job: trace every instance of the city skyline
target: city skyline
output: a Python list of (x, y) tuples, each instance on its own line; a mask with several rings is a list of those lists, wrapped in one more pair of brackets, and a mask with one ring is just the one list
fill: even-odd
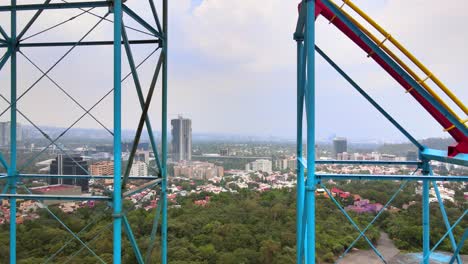
[[(193, 128), (197, 131), (207, 133), (227, 133), (294, 138), (295, 131), (295, 97), (295, 47), (291, 37), (298, 7), (274, 0), (267, 10), (262, 10), (263, 5), (254, 1), (240, 4), (223, 1), (180, 0), (172, 2), (170, 6), (171, 44), (169, 75), (169, 117), (175, 117), (181, 113), (197, 121)], [(419, 5), (413, 1), (356, 1), (366, 12), (374, 14), (375, 18), (429, 67), (464, 101), (468, 98), (468, 80), (464, 74), (468, 69), (464, 59), (468, 54), (464, 48), (468, 43), (468, 33), (459, 29), (463, 22), (463, 11), (468, 3), (460, 0), (443, 9), (439, 8), (440, 3), (436, 1), (425, 1), (425, 12), (417, 12)], [(409, 97), (396, 88), (396, 83), (390, 79), (360, 51), (322, 20), (317, 22), (317, 40), (319, 47), (326, 43), (327, 52), (411, 132), (418, 138), (439, 137), (446, 135), (438, 125)], [(348, 138), (363, 139), (372, 137), (376, 134), (391, 141), (400, 141), (405, 138), (376, 112), (321, 60), (317, 58), (317, 69), (320, 73), (317, 82), (317, 138), (327, 138), (346, 129)], [(76, 98), (97, 98), (112, 84), (108, 72), (93, 71), (89, 64), (91, 60), (96, 68), (108, 68), (112, 57), (108, 50), (103, 49), (98, 58), (90, 55), (96, 52), (79, 48), (70, 58), (51, 73), (51, 77), (58, 77), (60, 84)], [(17, 106), (38, 124), (67, 127), (70, 116), (78, 116), (82, 112), (77, 106), (70, 107), (68, 99), (50, 85), (47, 80), (42, 80)], [(90, 26), (95, 22), (93, 17), (84, 16), (77, 19), (78, 23), (68, 23), (64, 31), (52, 31), (37, 37), (37, 40), (64, 38), (75, 40), (82, 34), (82, 28)], [(124, 92), (126, 100), (124, 107), (123, 127), (133, 127), (140, 110), (137, 99), (131, 82), (126, 82)], [(20, 56), (20, 67), (29, 74), (20, 76), (20, 93), (40, 75)], [(45, 49), (40, 53), (24, 48), (25, 53), (36, 61), (42, 60), (46, 65), (61, 55)], [(92, 112), (107, 126), (112, 128), (110, 100)], [(69, 71), (79, 71), (90, 75), (90, 80), (59, 78)], [(38, 24), (54, 24), (62, 19), (59, 15), (43, 16)], [(76, 125), (85, 128), (95, 128), (99, 126), (91, 119), (87, 118)], [(199, 39), (199, 32), (223, 34), (218, 39)], [(110, 23), (98, 28), (98, 34), (104, 38), (109, 37)], [(144, 18), (151, 15), (143, 9), (143, 4), (136, 3), (135, 8)], [(152, 72), (152, 65), (141, 68), (142, 80)], [(152, 107), (149, 114), (159, 125), (158, 108)], [(140, 60), (148, 54), (149, 50), (135, 51), (135, 56)], [(40, 111), (34, 111), (33, 104), (53, 100), (54, 104), (43, 103)], [(0, 74), (0, 85), (6, 85), (7, 70)], [(0, 22), (8, 28), (9, 22), (6, 16), (0, 16)], [(398, 11), (405, 17), (404, 22), (395, 15)], [(442, 26), (432, 18), (436, 17), (445, 22)], [(226, 54), (221, 47), (228, 47), (232, 51)], [(97, 81), (99, 88), (89, 86)], [(249, 40), (249, 45), (237, 40)], [(219, 27), (224, 28), (223, 32), (218, 32)], [(275, 116), (274, 120), (264, 117)], [(424, 28), (432, 28), (428, 33)], [(56, 111), (57, 107), (66, 111)], [(27, 123), (19, 117), (19, 122)]]

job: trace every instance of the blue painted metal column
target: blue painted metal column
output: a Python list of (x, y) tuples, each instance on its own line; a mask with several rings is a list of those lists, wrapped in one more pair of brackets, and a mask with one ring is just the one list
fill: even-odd
[(161, 246), (161, 264), (167, 264), (167, 209), (168, 205), (167, 196), (167, 97), (168, 93), (167, 89), (168, 53), (168, 0), (163, 0), (163, 31), (164, 36), (163, 41), (163, 50), (161, 55), (164, 56), (164, 60), (162, 72), (162, 138), (161, 142), (162, 146), (162, 160), (161, 165), (162, 169), (161, 174), (162, 178), (161, 189), (162, 207)]
[[(16, 105), (17, 89), (17, 17), (16, 11), (12, 10), (11, 13), (11, 35), (10, 39), (11, 63), (11, 89), (10, 100), (11, 104), (10, 115), (10, 165), (8, 169), (10, 191), (11, 195), (16, 193), (16, 156), (17, 146), (16, 141), (17, 109)], [(16, 199), (12, 198), (10, 201), (10, 264), (16, 264)], [(16, 6), (17, 2), (16, 0), (11, 0), (11, 6)]]
[[(430, 254), (430, 208), (429, 195), (430, 181), (426, 179), (427, 180), (423, 180), (422, 200), (423, 218), (423, 255), (424, 259), (423, 264), (429, 264), (429, 259), (431, 259), (426, 257)], [(423, 160), (422, 173), (424, 175), (430, 175), (430, 165), (428, 160)]]
[(121, 45), (122, 23), (122, 0), (114, 0), (113, 13), (114, 11), (114, 142), (113, 140), (114, 148), (114, 182), (113, 205), (113, 264), (121, 264), (121, 249), (122, 227), (122, 216), (121, 171), (122, 164), (121, 163)]
[(317, 182), (315, 176), (315, 1), (307, 1), (306, 4), (307, 12), (305, 32), (305, 47), (307, 55), (307, 59), (306, 63), (307, 69), (306, 89), (305, 93), (307, 121), (307, 172), (306, 195), (307, 216), (306, 229), (307, 248), (306, 249), (306, 263), (315, 263), (315, 191)]
[(303, 36), (294, 35), (294, 38), (297, 43), (297, 140), (297, 172), (296, 199), (296, 263), (302, 263), (303, 259), (304, 245), (303, 221), (305, 189), (304, 174), (304, 167), (301, 161), (303, 154), (302, 143), (303, 145), (302, 136), (303, 109), (304, 103), (304, 65), (303, 56), (304, 51)]

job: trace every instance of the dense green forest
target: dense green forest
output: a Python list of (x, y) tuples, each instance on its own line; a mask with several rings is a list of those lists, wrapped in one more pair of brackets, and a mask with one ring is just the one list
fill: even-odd
[[(238, 193), (223, 193), (216, 195), (202, 193), (178, 199), (181, 208), (170, 208), (169, 213), (169, 259), (172, 264), (219, 263), (293, 263), (295, 259), (295, 229), (296, 225), (295, 190), (276, 190), (262, 193), (244, 190)], [(18, 263), (44, 263), (48, 258), (68, 243), (69, 244), (48, 263), (101, 263), (86, 249), (80, 251), (81, 245), (43, 209), (40, 219), (26, 222), (18, 227)], [(358, 233), (327, 197), (317, 197), (317, 253), (318, 263), (332, 262), (357, 237)], [(64, 214), (57, 208), (50, 207), (73, 231), (77, 232), (97, 218), (95, 223), (79, 234), (83, 241), (89, 241), (89, 247), (95, 250), (104, 261), (110, 263), (112, 258), (111, 216), (106, 204), (99, 204), (94, 208), (83, 208), (72, 214)], [(398, 213), (385, 212), (375, 226), (366, 233), (373, 242), (378, 240), (381, 230), (385, 230), (396, 241), (396, 245), (405, 250), (418, 250), (421, 246), (421, 212), (419, 203)], [(144, 254), (148, 246), (154, 212), (139, 209), (130, 211), (127, 216)], [(443, 235), (444, 228), (438, 208), (433, 207), (431, 216), (433, 244)], [(0, 229), (0, 263), (8, 263), (8, 225), (2, 225)], [(123, 263), (136, 263), (129, 241), (124, 237)], [(373, 218), (372, 214), (353, 215), (361, 229)], [(196, 206), (192, 202), (206, 195), (212, 196), (210, 203), (205, 207)], [(461, 209), (452, 204), (448, 212), (452, 221), (460, 215)], [(152, 263), (160, 263), (159, 242), (152, 253)], [(385, 195), (398, 187), (398, 183), (388, 183), (387, 188), (381, 192)], [(356, 246), (363, 249), (369, 248), (362, 238)], [(366, 185), (363, 191), (376, 186)], [(458, 236), (462, 230), (456, 228), (455, 232)], [(131, 203), (126, 203), (126, 207), (131, 207)], [(443, 242), (442, 247), (450, 245)], [(468, 253), (466, 245), (463, 252)], [(461, 226), (467, 226), (466, 220)], [(106, 210), (105, 214), (99, 213)]]

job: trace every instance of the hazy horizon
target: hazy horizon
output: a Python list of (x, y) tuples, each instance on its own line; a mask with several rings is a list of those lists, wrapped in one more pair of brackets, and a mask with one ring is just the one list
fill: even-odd
[[(292, 36), (297, 16), (297, 4), (274, 0), (268, 5), (258, 1), (226, 1), (180, 0), (170, 2), (169, 49), (169, 119), (181, 114), (193, 120), (193, 131), (204, 133), (226, 133), (295, 139), (296, 131), (296, 48)], [(467, 56), (468, 32), (462, 28), (468, 2), (459, 0), (440, 8), (440, 1), (424, 1), (424, 12), (420, 12), (420, 1), (369, 1), (359, 0), (355, 3), (379, 22), (423, 62), (464, 102), (468, 97)], [(317, 43), (416, 138), (443, 137), (448, 136), (420, 105), (358, 48), (333, 27), (320, 18), (316, 24)], [(393, 142), (404, 141), (405, 137), (376, 111), (360, 96), (328, 65), (317, 56), (317, 140), (336, 135), (358, 140), (367, 139)], [(90, 48), (78, 47), (49, 75), (88, 108), (112, 87), (112, 49), (107, 47)], [(18, 107), (36, 123), (51, 126), (66, 127), (83, 112), (45, 78), (18, 103)], [(65, 25), (35, 37), (31, 41), (77, 40), (99, 20), (95, 17), (84, 15)], [(123, 85), (123, 128), (137, 127), (140, 111), (133, 83), (130, 77)], [(47, 70), (67, 49), (25, 48), (21, 50), (41, 67)], [(28, 36), (78, 13), (78, 10), (46, 11), (29, 31)], [(19, 94), (38, 78), (41, 74), (19, 55)], [(112, 128), (112, 101), (110, 96), (93, 112), (107, 127)], [(87, 40), (107, 40), (112, 38), (112, 23), (102, 23)], [(150, 113), (154, 129), (160, 130), (160, 89), (157, 88)], [(147, 87), (157, 58), (153, 57), (140, 70), (143, 87)], [(136, 61), (140, 61), (154, 49), (149, 45), (134, 46), (133, 50)], [(145, 19), (151, 15), (144, 2), (128, 2), (129, 6)], [(87, 117), (76, 126), (86, 128), (99, 128), (92, 118)], [(8, 64), (0, 73), (0, 86), (8, 88)], [(27, 12), (21, 17), (19, 29), (23, 27), (33, 13)], [(8, 14), (0, 13), (0, 22), (8, 30)], [(128, 31), (132, 39), (143, 39), (145, 35)], [(125, 16), (126, 24), (140, 28), (135, 22)], [(123, 74), (129, 71), (124, 55)], [(96, 13), (104, 14), (106, 10), (96, 8)], [(0, 111), (6, 107), (6, 103), (0, 102)], [(10, 92), (6, 91), (2, 94), (8, 98)], [(0, 120), (7, 121), (7, 113)], [(19, 116), (19, 122), (26, 123), (24, 119)]]

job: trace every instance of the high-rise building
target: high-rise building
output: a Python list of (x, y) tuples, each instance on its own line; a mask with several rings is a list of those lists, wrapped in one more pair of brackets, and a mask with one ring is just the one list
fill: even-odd
[(247, 164), (246, 165), (246, 170), (259, 171), (270, 173), (272, 172), (272, 161), (263, 159), (258, 159), (260, 160), (256, 160)]
[(192, 134), (191, 119), (185, 119), (179, 115), (179, 118), (171, 120), (172, 130), (171, 135), (172, 133), (172, 159), (177, 162), (182, 160), (189, 161), (191, 160), (192, 144)]
[(342, 137), (337, 137), (333, 139), (333, 154), (335, 158), (336, 158), (339, 153), (342, 153), (347, 152), (347, 139)]
[(229, 148), (223, 148), (222, 150), (221, 148), (219, 152), (221, 156), (228, 156), (230, 155), (230, 151)]
[(148, 167), (146, 163), (141, 161), (134, 161), (130, 170), (130, 176), (148, 176)]
[[(71, 156), (71, 157), (59, 154), (56, 159), (51, 162), (50, 167), (50, 174), (55, 175), (87, 175), (88, 166), (87, 161), (83, 160), (83, 158), (79, 156)], [(48, 183), (52, 185), (57, 184), (74, 185), (81, 186), (83, 192), (89, 191), (89, 186), (88, 179), (72, 179), (54, 178), (50, 178)]]
[(224, 177), (224, 168), (216, 165), (212, 163), (196, 161), (194, 162), (181, 162), (174, 166), (174, 177), (186, 177), (191, 179), (200, 180), (209, 180), (215, 177)]
[[(0, 122), (0, 146), (8, 146), (10, 143), (10, 122)], [(17, 129), (16, 134), (17, 142), (21, 142), (22, 140), (22, 127), (20, 123), (17, 123)]]
[(114, 173), (114, 162), (112, 161), (101, 161), (90, 165), (89, 168), (90, 174), (93, 175), (113, 175)]

